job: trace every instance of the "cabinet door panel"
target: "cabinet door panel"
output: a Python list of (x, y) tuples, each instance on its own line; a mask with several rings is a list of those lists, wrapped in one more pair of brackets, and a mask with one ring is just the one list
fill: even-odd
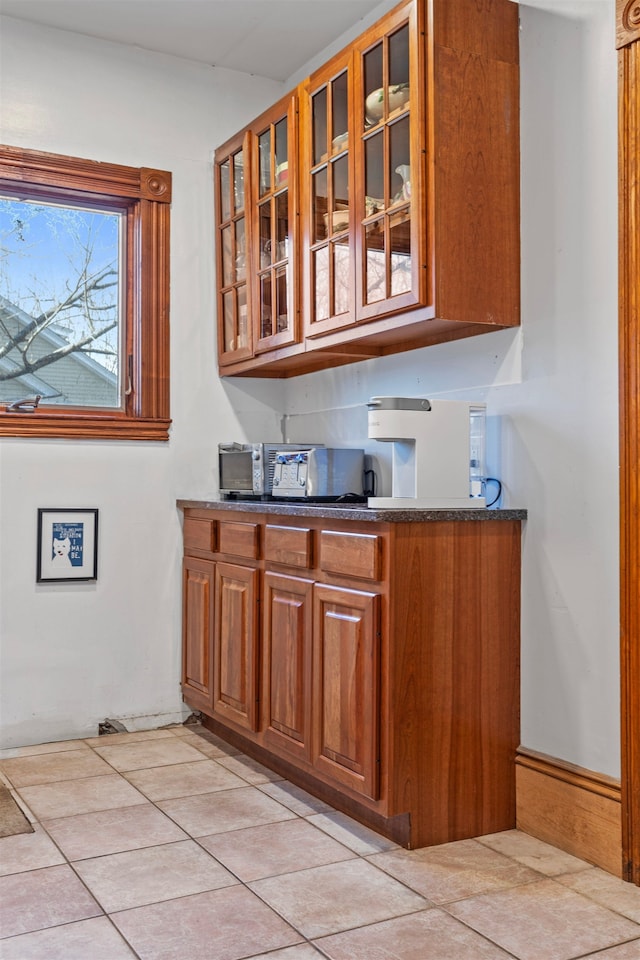
[(252, 568), (218, 562), (215, 573), (214, 675), (214, 687), (213, 712), (221, 718), (229, 719), (253, 731), (257, 730), (257, 629), (258, 571)]
[(213, 592), (214, 562), (187, 557), (183, 561), (183, 648), (182, 685), (183, 693), (189, 704), (206, 712), (211, 711), (212, 701), (212, 652), (213, 630)]
[(313, 761), (318, 770), (356, 791), (374, 799), (379, 797), (379, 723), (380, 695), (379, 672), (379, 595), (322, 585), (316, 585), (314, 601), (314, 676)]
[(281, 749), (307, 759), (310, 755), (311, 698), (310, 693), (311, 659), (311, 606), (313, 582), (302, 578), (284, 576), (266, 572), (264, 581), (263, 628), (263, 721), (265, 741), (276, 749)]

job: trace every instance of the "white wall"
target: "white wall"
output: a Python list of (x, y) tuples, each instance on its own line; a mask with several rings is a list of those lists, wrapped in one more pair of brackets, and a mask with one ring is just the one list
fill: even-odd
[[(8, 144), (129, 165), (173, 171), (171, 254), (171, 434), (169, 444), (16, 440), (0, 441), (0, 696), (3, 746), (97, 734), (97, 723), (107, 717), (123, 719), (130, 728), (172, 721), (183, 715), (180, 692), (181, 548), (180, 518), (174, 502), (180, 497), (215, 495), (215, 445), (250, 431), (280, 439), (281, 384), (271, 382), (233, 386), (218, 381), (215, 359), (212, 160), (214, 148), (282, 93), (278, 83), (33, 26), (3, 17), (0, 36), (1, 72), (0, 140)], [(35, 584), (36, 508), (44, 506), (99, 507), (99, 574), (97, 584)]]
[(522, 745), (612, 776), (619, 776), (617, 332), (616, 58), (614, 44), (614, 5), (612, 0), (563, 3), (552, 0), (534, 0), (535, 6), (521, 1), (522, 302), (522, 327), (286, 381), (287, 433), (293, 439), (311, 438), (363, 447), (377, 459), (384, 494), (390, 494), (390, 445), (367, 440), (366, 400), (373, 395), (432, 396), (487, 401), (489, 442), (488, 472), (504, 481), (503, 506), (528, 508), (523, 540), (522, 631)]
[[(147, 725), (179, 715), (180, 530), (175, 498), (215, 495), (215, 446), (220, 439), (280, 435), (282, 413), (290, 438), (316, 437), (345, 445), (364, 444), (378, 457), (386, 483), (385, 447), (366, 441), (366, 399), (376, 393), (478, 398), (488, 402), (491, 432), (490, 469), (505, 481), (504, 505), (529, 509), (524, 535), (522, 744), (615, 777), (619, 773), (618, 628), (617, 600), (616, 85), (612, 0), (565, 3), (521, 3), (523, 327), (278, 383), (244, 380), (219, 382), (215, 372), (211, 161), (214, 147), (276, 97), (282, 88), (272, 82), (3, 20), (0, 137), (5, 143), (173, 171), (172, 242), (172, 430), (169, 445), (8, 440), (0, 444), (0, 525), (2, 721), (6, 745), (87, 734), (106, 716), (137, 719), (128, 725)], [(98, 506), (101, 512), (100, 575), (96, 585), (36, 586), (34, 568), (37, 506)]]

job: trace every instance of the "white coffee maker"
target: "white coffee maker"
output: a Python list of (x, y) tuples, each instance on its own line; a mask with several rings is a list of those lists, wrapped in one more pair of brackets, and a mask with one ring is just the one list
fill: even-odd
[(486, 404), (458, 401), (400, 397), (372, 397), (368, 402), (368, 435), (370, 439), (392, 443), (392, 497), (369, 497), (369, 507), (386, 507), (407, 509), (444, 508), (484, 508), (485, 444)]

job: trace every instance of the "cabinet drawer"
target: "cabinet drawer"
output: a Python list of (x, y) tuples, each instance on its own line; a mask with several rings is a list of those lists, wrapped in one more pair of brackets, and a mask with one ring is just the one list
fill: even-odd
[(259, 524), (238, 522), (220, 521), (219, 525), (218, 548), (219, 552), (252, 559), (257, 559), (259, 546)]
[(266, 560), (297, 567), (307, 568), (311, 566), (312, 531), (307, 528), (298, 528), (268, 524), (265, 529), (264, 555)]
[(319, 568), (325, 572), (346, 575), (364, 579), (379, 580), (381, 573), (382, 538), (374, 534), (362, 534), (322, 530), (320, 534), (320, 553)]
[(184, 549), (188, 552), (189, 548), (210, 552), (214, 552), (215, 548), (215, 521), (197, 518), (185, 517), (183, 531)]

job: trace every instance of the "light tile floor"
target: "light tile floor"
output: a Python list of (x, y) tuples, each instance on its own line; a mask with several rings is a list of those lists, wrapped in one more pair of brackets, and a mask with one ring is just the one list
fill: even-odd
[(6, 960), (233, 960), (319, 960), (572, 960), (589, 957), (604, 960), (640, 960), (640, 890), (527, 835), (513, 831), (407, 852), (300, 790), (195, 725), (22, 748), (0, 753), (0, 772), (32, 820), (36, 832), (0, 840), (0, 956)]

